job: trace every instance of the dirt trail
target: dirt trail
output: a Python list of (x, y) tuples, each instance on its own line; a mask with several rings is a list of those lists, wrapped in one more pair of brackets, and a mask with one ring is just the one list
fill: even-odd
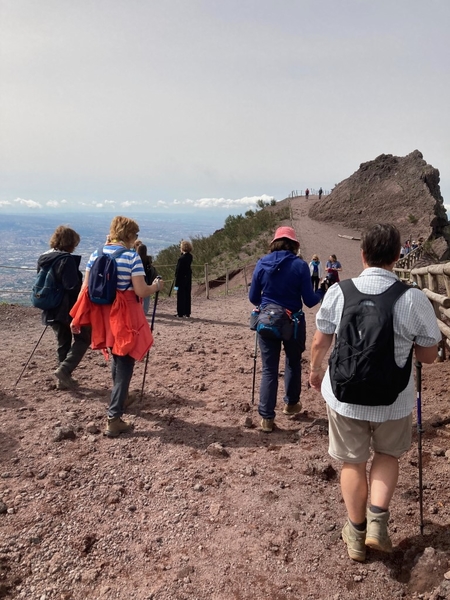
[[(291, 419), (279, 413), (275, 432), (267, 436), (257, 429), (256, 401), (251, 405), (255, 337), (247, 325), (251, 307), (242, 284), (226, 297), (222, 288), (208, 301), (201, 295), (193, 298), (193, 319), (176, 319), (174, 297), (159, 303), (155, 323), (155, 344), (151, 351), (143, 399), (132, 406), (127, 417), (135, 423), (135, 432), (112, 441), (102, 435), (110, 385), (109, 366), (98, 352), (89, 351), (76, 373), (81, 386), (77, 392), (57, 391), (52, 373), (56, 366), (55, 345), (51, 330), (45, 334), (18, 387), (13, 386), (42, 331), (39, 310), (0, 304), (0, 466), (0, 598), (182, 600), (266, 600), (419, 598), (446, 598), (444, 573), (450, 570), (448, 449), (450, 434), (448, 400), (449, 362), (424, 367), (423, 435), (425, 535), (420, 536), (417, 476), (417, 439), (402, 461), (399, 485), (392, 507), (391, 530), (395, 549), (390, 557), (371, 552), (363, 565), (348, 560), (340, 535), (345, 513), (339, 490), (338, 465), (327, 456), (327, 425), (323, 400), (302, 383), (303, 413)], [(342, 262), (346, 277), (360, 272), (359, 243), (337, 237), (342, 229), (308, 220), (305, 199), (292, 206), (306, 258), (318, 251), (323, 259), (333, 251)], [(145, 365), (137, 364), (131, 388), (139, 395)], [(309, 349), (316, 309), (306, 310)], [(256, 363), (256, 385), (260, 380), (259, 359)]]

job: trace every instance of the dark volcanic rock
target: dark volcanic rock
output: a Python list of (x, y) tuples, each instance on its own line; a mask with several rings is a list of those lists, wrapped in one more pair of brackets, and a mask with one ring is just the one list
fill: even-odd
[(322, 221), (331, 221), (341, 223), (347, 227), (361, 230), (376, 222), (392, 222), (399, 228), (403, 239), (411, 238), (416, 239), (421, 235), (426, 240), (432, 241), (438, 238), (445, 240), (445, 244), (439, 246), (438, 253), (447, 256), (450, 252), (450, 227), (439, 186), (440, 176), (437, 169), (426, 163), (420, 151), (416, 150), (405, 157), (381, 154), (375, 160), (360, 164), (359, 170), (336, 186), (324, 200), (313, 205), (309, 212), (310, 218)]

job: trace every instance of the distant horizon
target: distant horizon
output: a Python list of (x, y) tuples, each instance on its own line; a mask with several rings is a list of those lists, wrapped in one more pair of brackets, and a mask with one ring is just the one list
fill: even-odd
[[(266, 195), (261, 195), (239, 200), (229, 204), (221, 203), (220, 199), (208, 199), (219, 201), (215, 204), (184, 202), (178, 202), (174, 204), (161, 204), (156, 206), (146, 202), (122, 203), (117, 205), (110, 203), (105, 204), (101, 203), (85, 204), (80, 211), (80, 206), (67, 202), (63, 202), (56, 206), (18, 199), (14, 200), (15, 204), (8, 202), (0, 202), (0, 214), (10, 215), (45, 216), (61, 217), (77, 215), (94, 215), (112, 218), (116, 215), (123, 215), (132, 218), (157, 216), (165, 217), (170, 216), (174, 217), (181, 216), (203, 219), (210, 218), (214, 220), (219, 219), (225, 220), (228, 216), (235, 216), (258, 208), (257, 203), (259, 199), (270, 203), (273, 197)], [(450, 221), (450, 204), (444, 201), (443, 205)]]

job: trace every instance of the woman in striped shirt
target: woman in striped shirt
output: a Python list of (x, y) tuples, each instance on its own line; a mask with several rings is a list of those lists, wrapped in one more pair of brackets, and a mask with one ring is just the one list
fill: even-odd
[(113, 385), (108, 412), (106, 435), (114, 437), (132, 430), (132, 425), (121, 418), (125, 410), (131, 403), (128, 393), (135, 362), (142, 359), (149, 350), (153, 342), (152, 334), (139, 299), (148, 297), (162, 289), (164, 285), (163, 280), (157, 279), (149, 286), (145, 280), (145, 273), (141, 258), (133, 248), (139, 232), (139, 226), (134, 220), (118, 215), (112, 220), (108, 240), (103, 249), (104, 254), (112, 254), (123, 246), (126, 250), (115, 259), (117, 264), (117, 295), (112, 305), (94, 303), (89, 299), (88, 290), (89, 273), (98, 255), (96, 250), (90, 257), (86, 267), (86, 274), (79, 298), (72, 312), (72, 331), (88, 322), (92, 327), (92, 348), (111, 352)]

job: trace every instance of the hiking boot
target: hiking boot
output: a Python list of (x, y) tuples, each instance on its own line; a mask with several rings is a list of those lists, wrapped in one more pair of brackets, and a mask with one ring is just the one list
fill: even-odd
[(348, 554), (351, 559), (360, 562), (364, 561), (366, 557), (366, 531), (360, 531), (354, 528), (348, 519), (342, 530), (342, 538), (347, 547)]
[(270, 433), (273, 431), (274, 425), (274, 419), (268, 419), (262, 418), (260, 424), (262, 431), (266, 433)]
[(367, 533), (365, 543), (368, 546), (373, 549), (388, 553), (392, 553), (392, 543), (387, 530), (387, 525), (390, 515), (389, 510), (381, 513), (372, 513), (369, 508), (367, 511)]
[(59, 367), (54, 373), (55, 377), (57, 378), (59, 382), (63, 387), (57, 389), (74, 389), (78, 386), (78, 382), (74, 379), (71, 376), (63, 367)]
[(122, 433), (129, 433), (134, 429), (134, 425), (121, 419), (122, 418), (118, 417), (114, 418), (107, 418), (107, 428), (105, 432), (105, 435), (112, 438), (118, 437)]
[(138, 397), (138, 395), (136, 394), (128, 394), (127, 398), (125, 399), (124, 406), (124, 410), (128, 408), (137, 401)]
[(290, 416), (292, 416), (299, 413), (302, 409), (302, 405), (300, 401), (294, 404), (289, 404), (285, 403), (283, 409), (283, 414)]

